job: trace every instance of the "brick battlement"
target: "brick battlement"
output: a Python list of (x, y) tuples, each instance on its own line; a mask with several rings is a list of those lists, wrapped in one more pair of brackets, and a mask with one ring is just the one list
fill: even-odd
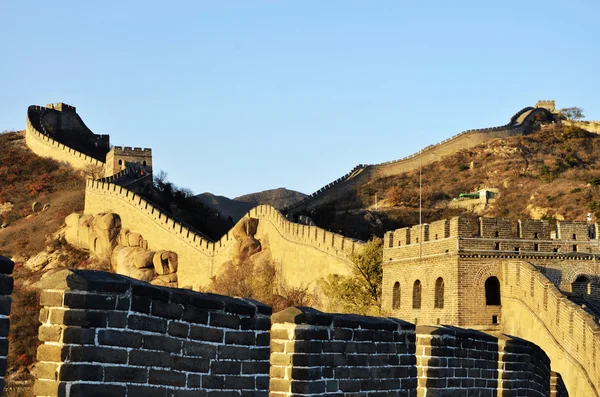
[(385, 234), (385, 246), (384, 261), (389, 262), (426, 257), (456, 254), (475, 254), (498, 257), (512, 258), (525, 256), (562, 258), (572, 256), (600, 255), (600, 225), (576, 221), (557, 221), (556, 230), (551, 230), (549, 222), (541, 220), (520, 220), (513, 222), (508, 219), (455, 217), (426, 224), (403, 228)]
[(52, 104), (47, 104), (45, 109), (51, 109), (59, 111), (63, 111), (76, 112), (76, 107), (60, 102)]
[(150, 148), (145, 148), (121, 146), (114, 146), (113, 149), (116, 153), (129, 152), (143, 152), (150, 153), (151, 155), (152, 149)]

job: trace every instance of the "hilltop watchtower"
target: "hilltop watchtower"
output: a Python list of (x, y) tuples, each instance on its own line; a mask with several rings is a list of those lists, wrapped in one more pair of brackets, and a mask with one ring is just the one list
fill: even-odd
[(108, 152), (106, 156), (105, 177), (113, 175), (119, 172), (125, 168), (127, 164), (138, 164), (144, 168), (146, 172), (151, 173), (152, 171), (152, 149), (148, 148), (129, 147), (115, 146)]
[(536, 102), (535, 108), (543, 108), (553, 113), (556, 111), (555, 104), (555, 100), (540, 100)]

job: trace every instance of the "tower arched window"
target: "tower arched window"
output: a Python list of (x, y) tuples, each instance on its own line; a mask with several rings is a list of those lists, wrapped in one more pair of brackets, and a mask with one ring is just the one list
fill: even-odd
[(444, 306), (444, 281), (442, 277), (439, 277), (436, 281), (435, 288), (434, 307), (437, 308), (443, 308)]
[(118, 161), (118, 165), (122, 165), (122, 161), (120, 158)]
[(490, 306), (494, 306), (501, 305), (500, 283), (497, 277), (491, 275), (485, 282), (485, 289), (486, 305)]
[(413, 300), (412, 305), (413, 309), (420, 309), (421, 307), (421, 284), (420, 280), (416, 280), (414, 283), (413, 288)]
[(400, 307), (401, 292), (400, 287), (400, 283), (396, 282), (393, 287), (392, 304), (392, 309), (399, 309)]

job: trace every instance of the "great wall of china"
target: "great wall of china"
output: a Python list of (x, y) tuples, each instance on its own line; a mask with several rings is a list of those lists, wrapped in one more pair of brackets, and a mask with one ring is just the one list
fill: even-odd
[(289, 213), (316, 207), (339, 199), (359, 186), (374, 178), (396, 175), (416, 169), (421, 165), (428, 165), (448, 155), (464, 149), (468, 149), (490, 140), (523, 134), (526, 128), (539, 116), (547, 117), (551, 112), (547, 107), (554, 111), (554, 105), (547, 103), (551, 101), (539, 101), (537, 107), (526, 107), (515, 114), (506, 125), (496, 127), (466, 130), (440, 142), (426, 147), (419, 152), (408, 156), (401, 159), (373, 165), (360, 164), (353, 168), (350, 172), (325, 186), (302, 200), (286, 209)]
[[(401, 268), (404, 286), (398, 296), (407, 312), (395, 307), (397, 277), (385, 260), (396, 247), (385, 236), (383, 298), (391, 313), (410, 322), (354, 316), (338, 316), (303, 308), (292, 308), (270, 317), (270, 309), (257, 303), (151, 286), (112, 275), (89, 272), (62, 273), (46, 285), (42, 299), (44, 324), (38, 356), (42, 368), (36, 378), (36, 396), (91, 395), (106, 386), (117, 395), (191, 395), (200, 391), (211, 391), (216, 395), (347, 395), (377, 391), (379, 395), (440, 396), (451, 391), (476, 395), (599, 396), (600, 376), (595, 362), (600, 346), (597, 339), (600, 334), (594, 309), (571, 302), (570, 283), (556, 282), (556, 269), (549, 254), (545, 266), (529, 264), (536, 244), (548, 244), (543, 226), (525, 241), (531, 249), (517, 248), (503, 220), (482, 220), (498, 226), (494, 235), (485, 236), (485, 245), (498, 240), (500, 250), (515, 250), (509, 255), (500, 256), (486, 252), (452, 254), (452, 248), (473, 237), (459, 236), (453, 241), (451, 231), (461, 229), (447, 221), (417, 227), (400, 250), (412, 250), (412, 259)], [(142, 232), (149, 248), (174, 250), (179, 255), (178, 286), (197, 288), (204, 286), (230, 256), (235, 242), (231, 231), (214, 243), (120, 184), (131, 172), (125, 169), (100, 180), (87, 180), (85, 214), (112, 212), (120, 215), (123, 227)], [(331, 273), (348, 273), (349, 254), (359, 251), (363, 243), (311, 226), (290, 222), (275, 208), (260, 205), (244, 217), (258, 219), (257, 237), (271, 253), (287, 283), (303, 286)], [(323, 203), (370, 177), (402, 172), (434, 161), (450, 153), (491, 139), (520, 134), (537, 115), (548, 115), (548, 108), (523, 108), (506, 126), (464, 132), (403, 160), (358, 168), (288, 210), (294, 211)], [(563, 280), (588, 276), (589, 299), (594, 298), (600, 252), (578, 252), (576, 247), (598, 242), (598, 233), (584, 237), (580, 225), (564, 224), (565, 232), (575, 238), (558, 241), (561, 247), (572, 247), (576, 252), (559, 257), (565, 270), (571, 261), (579, 267)], [(56, 142), (27, 114), (26, 141), (33, 153), (65, 162), (80, 170), (92, 166), (108, 167), (105, 163)], [(487, 281), (496, 277), (500, 305), (487, 305)], [(412, 278), (419, 278), (419, 306), (414, 308), (415, 291), (405, 287)], [(423, 247), (447, 247), (423, 261)], [(485, 332), (467, 331), (435, 324), (475, 327)], [(441, 284), (441, 308), (439, 298), (440, 284), (430, 278), (441, 271), (445, 274)], [(115, 370), (127, 364), (127, 375), (117, 376)], [(451, 255), (462, 258), (454, 264), (447, 261)], [(271, 350), (266, 347), (270, 329)], [(231, 357), (240, 364), (231, 366)], [(65, 355), (76, 358), (65, 362)], [(464, 307), (465, 299), (474, 301)]]

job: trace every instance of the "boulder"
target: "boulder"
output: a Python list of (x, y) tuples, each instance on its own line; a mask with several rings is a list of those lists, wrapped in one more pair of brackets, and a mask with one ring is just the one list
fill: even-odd
[(237, 240), (241, 240), (246, 237), (254, 237), (257, 231), (259, 220), (255, 218), (246, 217), (242, 219), (236, 224), (232, 230), (233, 237)]
[(153, 258), (154, 269), (157, 274), (163, 275), (167, 275), (171, 273), (176, 273), (178, 264), (178, 259), (177, 254), (171, 251), (165, 251), (161, 250), (156, 252)]
[(156, 252), (152, 251), (148, 251), (142, 250), (144, 251), (138, 251), (134, 256), (132, 261), (135, 267), (139, 269), (148, 268), (153, 268), (153, 258)]
[(238, 265), (244, 262), (250, 257), (255, 254), (261, 251), (262, 248), (260, 242), (252, 237), (245, 237), (234, 244), (232, 255), (232, 260), (235, 265)]
[(132, 247), (141, 247), (143, 243), (143, 239), (141, 235), (141, 234), (133, 232), (133, 233), (130, 232), (127, 236), (127, 246)]
[(41, 252), (36, 255), (32, 257), (23, 264), (24, 267), (31, 271), (37, 271), (42, 269), (48, 264), (49, 260), (49, 254), (45, 252)]

